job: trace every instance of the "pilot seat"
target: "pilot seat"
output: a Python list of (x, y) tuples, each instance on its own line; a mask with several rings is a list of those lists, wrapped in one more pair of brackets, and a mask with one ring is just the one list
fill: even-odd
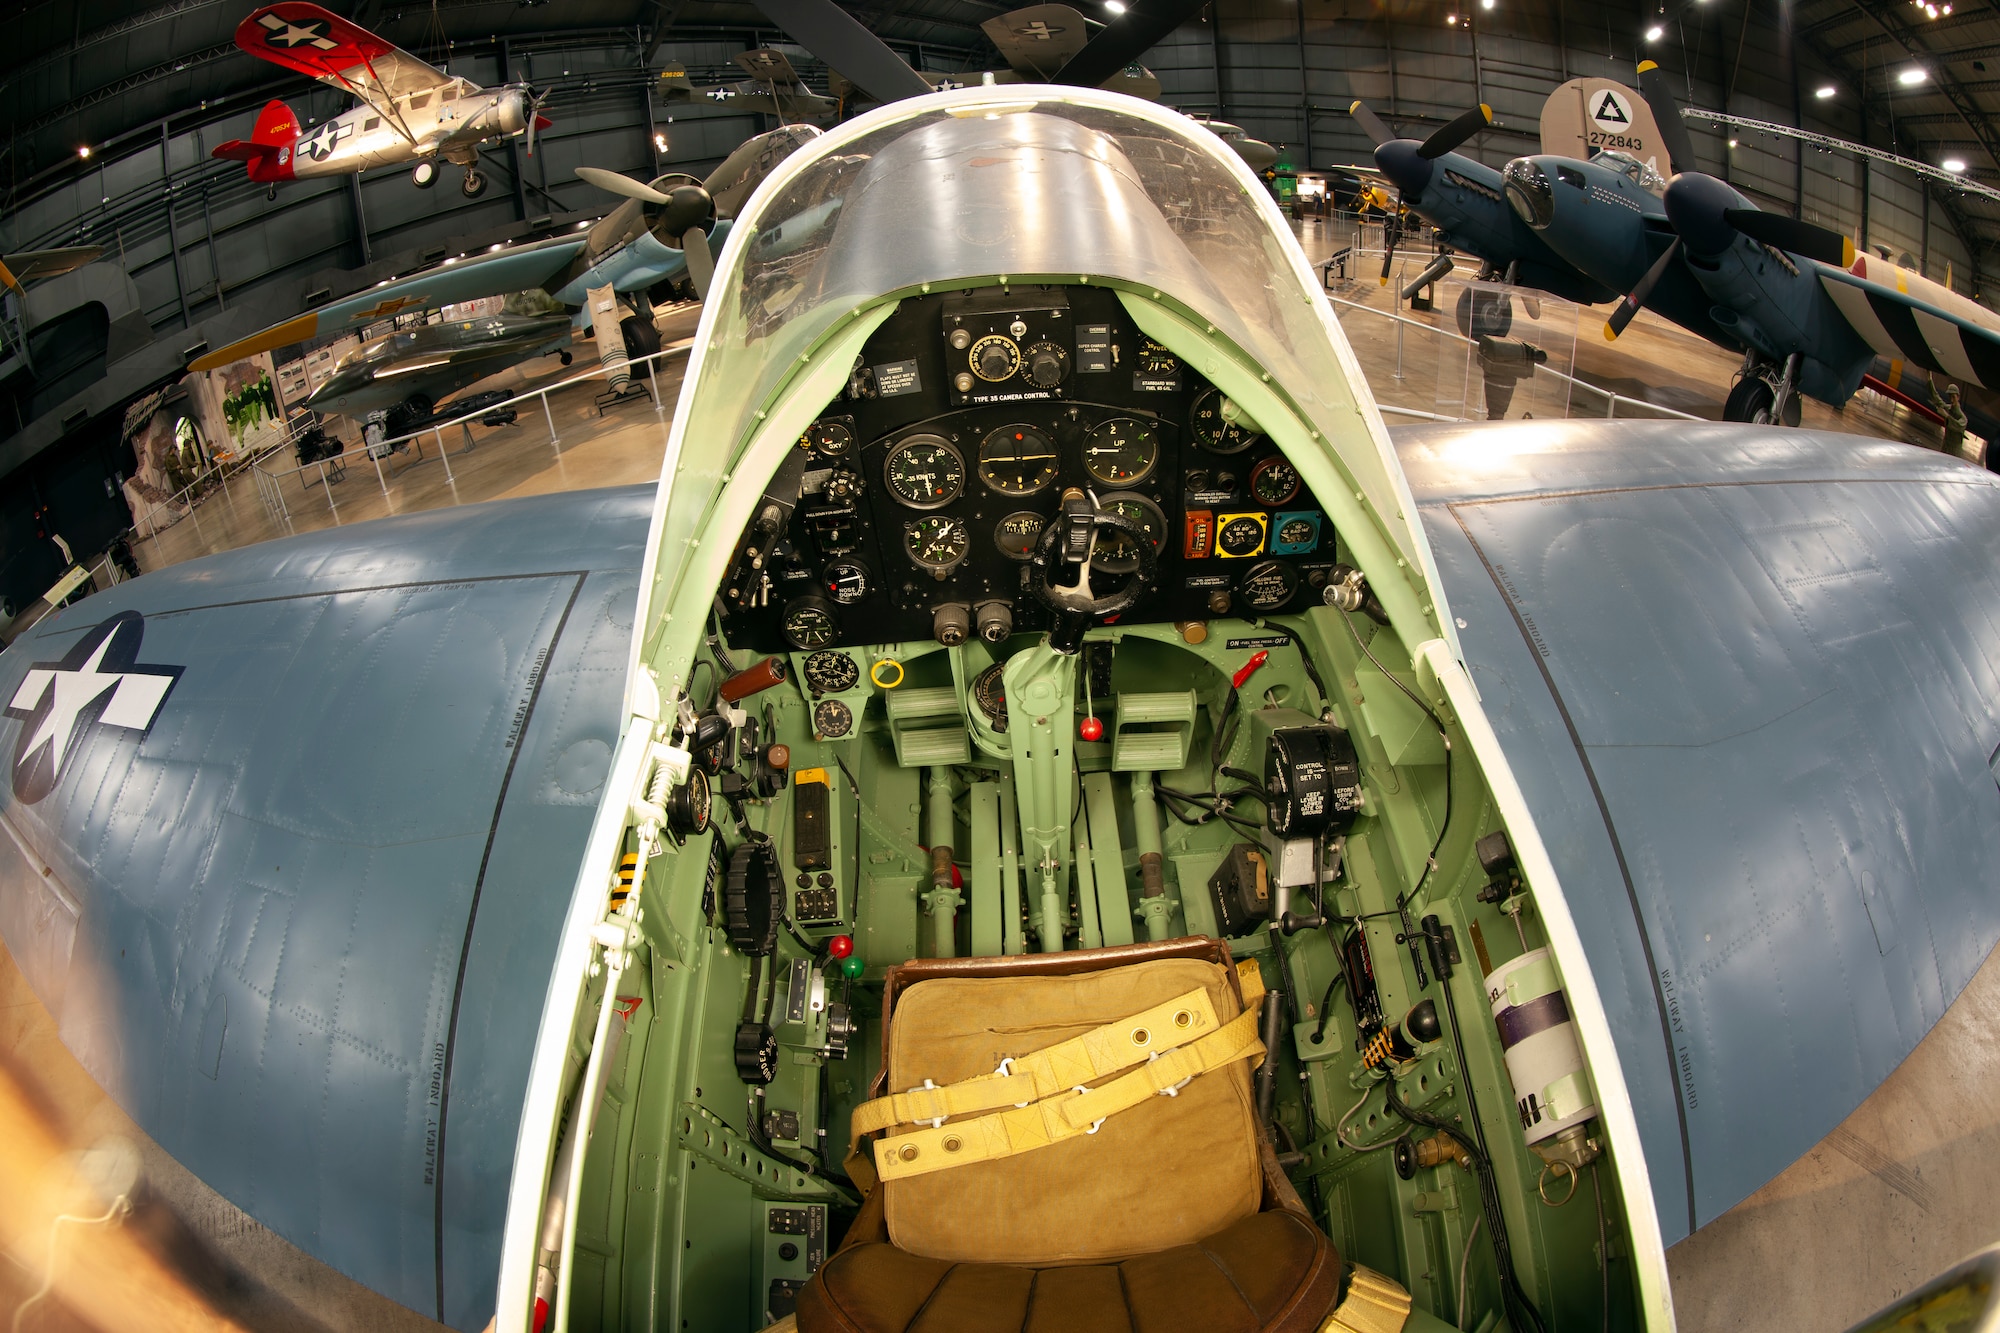
[[(1121, 947), (1011, 957), (916, 959), (888, 970), (883, 995), (883, 1062), (875, 1099), (856, 1108), (848, 1169), (866, 1200), (842, 1244), (797, 1295), (799, 1333), (1053, 1333), (1198, 1329), (1222, 1331), (1401, 1328), (1408, 1295), (1344, 1265), (1283, 1174), (1255, 1109), (1251, 1069), (1264, 1057), (1256, 1026), (1262, 987), (1254, 962), (1234, 967), (1223, 941), (1191, 938)], [(1343, 1294), (1342, 1325), (1328, 1319)]]

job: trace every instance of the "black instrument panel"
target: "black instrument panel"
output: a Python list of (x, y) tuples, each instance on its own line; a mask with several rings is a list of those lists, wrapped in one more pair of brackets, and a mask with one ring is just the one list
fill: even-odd
[[(804, 650), (980, 633), (992, 638), (1047, 628), (1048, 614), (1030, 592), (1034, 544), (1073, 486), (1140, 525), (1158, 551), (1153, 584), (1121, 620), (1175, 621), (1294, 612), (1314, 603), (1335, 559), (1336, 533), (1295, 469), (1267, 438), (1239, 421), (1219, 391), (1133, 327), (1114, 294), (1097, 288), (997, 288), (911, 299), (871, 339), (842, 395), (801, 438), (739, 542), (718, 600), (729, 642), (756, 651)], [(1092, 587), (1103, 592), (1141, 566), (1127, 534), (1099, 528)]]

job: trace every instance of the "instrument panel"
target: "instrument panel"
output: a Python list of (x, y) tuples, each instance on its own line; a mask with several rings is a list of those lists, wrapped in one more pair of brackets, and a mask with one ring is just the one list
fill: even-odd
[[(1157, 555), (1153, 584), (1122, 621), (1175, 621), (1294, 612), (1314, 603), (1336, 558), (1334, 530), (1293, 465), (1221, 392), (1131, 325), (1114, 294), (1094, 288), (986, 289), (910, 300), (871, 339), (842, 394), (802, 436), (741, 538), (718, 601), (729, 642), (755, 651), (817, 653), (844, 646), (932, 638), (951, 644), (975, 632), (993, 641), (1047, 627), (1048, 615), (1030, 591), (1034, 547), (1068, 487), (1136, 524)], [(1091, 561), (1093, 591), (1104, 593), (1142, 568), (1130, 534), (1100, 527)], [(812, 682), (816, 695), (844, 687)]]

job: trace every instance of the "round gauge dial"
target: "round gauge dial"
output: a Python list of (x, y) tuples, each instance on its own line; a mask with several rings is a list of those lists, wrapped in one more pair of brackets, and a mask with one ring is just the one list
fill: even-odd
[[(1135, 494), (1106, 500), (1101, 508), (1116, 513), (1140, 525), (1150, 539), (1156, 555), (1164, 548), (1168, 522), (1159, 507), (1151, 500)], [(1139, 568), (1140, 560), (1130, 538), (1125, 533), (1107, 529), (1100, 529), (1092, 560), (1093, 565), (1110, 573), (1131, 573)]]
[(1004, 688), (1004, 663), (994, 663), (974, 678), (971, 691), (974, 702), (996, 731), (1003, 733), (1007, 730), (1008, 716)]
[(972, 344), (968, 357), (971, 369), (980, 379), (990, 382), (998, 382), (1013, 377), (1021, 367), (1021, 350), (1014, 340), (1004, 335), (994, 334), (979, 339)]
[(993, 536), (996, 547), (1004, 555), (1011, 559), (1024, 561), (1031, 558), (1036, 544), (1046, 523), (1045, 517), (1033, 511), (1019, 511), (1005, 516), (996, 523)]
[(814, 709), (813, 717), (814, 729), (824, 739), (837, 739), (848, 735), (852, 730), (854, 722), (853, 712), (848, 705), (838, 700), (822, 700)]
[(1250, 478), (1250, 491), (1259, 504), (1275, 508), (1288, 503), (1298, 495), (1302, 487), (1301, 479), (1295, 467), (1283, 458), (1274, 456), (1262, 460), (1253, 468)]
[(1189, 414), (1189, 428), (1197, 443), (1210, 452), (1227, 455), (1240, 452), (1258, 439), (1260, 433), (1227, 418), (1224, 411), (1226, 399), (1219, 389), (1211, 387), (1202, 392), (1195, 400)]
[(1299, 576), (1291, 566), (1282, 560), (1271, 559), (1258, 562), (1245, 571), (1238, 583), (1238, 590), (1245, 604), (1252, 609), (1263, 612), (1277, 611), (1291, 601), (1299, 586)]
[(884, 463), (884, 480), (891, 492), (904, 504), (917, 509), (938, 508), (953, 501), (962, 493), (964, 481), (963, 459), (956, 448), (939, 435), (919, 434), (907, 438), (891, 449)]
[(835, 602), (845, 605), (850, 605), (860, 601), (869, 592), (869, 577), (866, 568), (852, 560), (839, 560), (828, 565), (822, 577), (822, 584)]
[(816, 650), (830, 644), (838, 632), (838, 623), (833, 606), (818, 596), (803, 596), (788, 603), (782, 614), (780, 626), (782, 635), (793, 648), (808, 651)]
[(1066, 349), (1053, 342), (1043, 341), (1029, 346), (1024, 353), (1025, 363), (1024, 378), (1039, 389), (1054, 389), (1065, 379), (1069, 369), (1069, 355)]
[(815, 691), (824, 693), (841, 692), (853, 688), (859, 681), (859, 668), (853, 659), (844, 653), (833, 651), (819, 651), (811, 654), (805, 661), (803, 670), (806, 681)]
[(1155, 377), (1169, 376), (1178, 372), (1180, 363), (1168, 349), (1151, 339), (1142, 337), (1138, 356), (1139, 372), (1145, 375)]
[(1218, 529), (1216, 539), (1218, 551), (1224, 556), (1244, 557), (1256, 554), (1263, 546), (1267, 530), (1261, 516), (1233, 515), (1223, 521)]
[(845, 457), (854, 451), (856, 441), (851, 426), (839, 421), (823, 421), (814, 424), (801, 439), (801, 445), (828, 457)]
[(1308, 518), (1295, 517), (1286, 520), (1278, 526), (1274, 546), (1299, 551), (1307, 550), (1317, 544), (1319, 531), (1317, 524)]
[(969, 543), (966, 528), (959, 519), (945, 516), (930, 516), (906, 525), (905, 534), (906, 549), (912, 561), (921, 567), (940, 574), (956, 566), (967, 554)]
[(1001, 495), (1026, 496), (1041, 490), (1055, 480), (1058, 469), (1058, 455), (1054, 443), (1045, 432), (1025, 422), (1004, 426), (988, 434), (981, 443), (978, 456), (978, 476), (987, 487)]
[(707, 831), (712, 813), (712, 793), (707, 772), (698, 766), (690, 768), (686, 782), (669, 793), (665, 807), (669, 824), (681, 839)]
[(1090, 476), (1103, 485), (1117, 487), (1133, 485), (1145, 479), (1159, 462), (1160, 450), (1157, 433), (1151, 425), (1133, 418), (1114, 418), (1101, 423), (1089, 433), (1084, 446), (1084, 466)]

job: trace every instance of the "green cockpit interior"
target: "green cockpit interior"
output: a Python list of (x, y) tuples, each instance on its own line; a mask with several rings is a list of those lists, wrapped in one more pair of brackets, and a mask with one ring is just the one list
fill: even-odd
[[(565, 1288), (570, 1328), (758, 1329), (783, 1316), (854, 1217), (860, 1193), (843, 1171), (851, 1109), (879, 1092), (881, 976), (905, 960), (1080, 950), (1193, 935), (1223, 938), (1276, 995), (1273, 1052), (1258, 1076), (1259, 1107), (1283, 1169), (1341, 1255), (1408, 1288), (1415, 1327), (1594, 1329), (1640, 1322), (1622, 1200), (1582, 1065), (1529, 1072), (1508, 1016), (1561, 998), (1540, 918), (1455, 719), (1427, 692), (1335, 516), (1275, 437), (1187, 359), (1147, 336), (1111, 290), (1018, 284), (905, 297), (765, 484), (728, 553), (672, 734), (692, 758), (686, 781), (659, 791), (665, 829), (636, 889), (628, 866), (605, 905), (631, 900), (642, 943), (618, 979), (566, 1276), (556, 1227), (545, 1236), (539, 1290)], [(581, 1087), (593, 1036), (587, 1021), (575, 1031), (565, 1087)], [(556, 1156), (567, 1152), (581, 1095), (571, 1093)]]

